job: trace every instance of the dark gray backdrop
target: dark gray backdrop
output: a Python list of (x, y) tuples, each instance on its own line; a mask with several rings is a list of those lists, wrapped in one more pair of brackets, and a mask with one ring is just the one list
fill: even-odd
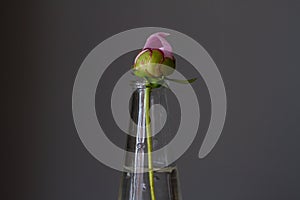
[[(193, 144), (178, 162), (183, 196), (185, 200), (271, 200), (300, 199), (299, 180), (300, 176), (299, 139), (300, 130), (298, 124), (300, 115), (299, 76), (299, 5), (298, 1), (270, 0), (251, 0), (149, 1), (36, 1), (12, 2), (4, 5), (2, 14), (4, 21), (2, 31), (5, 47), (2, 55), (6, 61), (3, 65), (4, 84), (8, 87), (4, 96), (4, 115), (7, 122), (3, 123), (4, 158), (8, 162), (3, 162), (5, 179), (4, 195), (9, 199), (38, 200), (112, 200), (117, 198), (120, 174), (96, 161), (85, 149), (77, 135), (72, 119), (71, 100), (73, 82), (77, 71), (85, 56), (99, 43), (112, 35), (131, 28), (153, 26), (175, 29), (192, 37), (205, 47), (218, 66), (224, 80), (228, 97), (228, 115), (222, 136), (212, 152), (203, 160), (198, 159), (197, 154), (207, 127), (209, 116), (204, 117), (197, 137)], [(209, 108), (203, 107), (201, 115), (209, 115)], [(122, 143), (117, 136), (112, 136), (112, 140)], [(202, 101), (207, 102), (208, 96), (204, 93)], [(198, 85), (205, 92), (205, 85)]]

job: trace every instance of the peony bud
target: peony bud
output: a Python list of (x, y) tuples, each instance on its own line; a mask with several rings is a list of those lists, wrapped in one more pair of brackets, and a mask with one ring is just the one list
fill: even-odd
[(175, 59), (172, 53), (172, 48), (165, 38), (170, 34), (160, 32), (151, 35), (147, 40), (145, 45), (142, 51), (137, 55), (135, 59), (133, 68), (134, 70), (134, 74), (140, 77), (151, 78), (159, 78), (167, 76), (173, 73), (175, 66)]

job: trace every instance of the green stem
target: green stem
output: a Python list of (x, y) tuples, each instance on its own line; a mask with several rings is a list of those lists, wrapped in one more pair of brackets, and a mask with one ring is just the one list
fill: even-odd
[(148, 165), (149, 171), (148, 170), (149, 177), (149, 181), (151, 197), (152, 200), (156, 200), (154, 189), (154, 176), (153, 169), (152, 150), (152, 135), (150, 121), (150, 97), (151, 87), (146, 87), (145, 94), (145, 108), (146, 122), (146, 126), (147, 144), (148, 161)]

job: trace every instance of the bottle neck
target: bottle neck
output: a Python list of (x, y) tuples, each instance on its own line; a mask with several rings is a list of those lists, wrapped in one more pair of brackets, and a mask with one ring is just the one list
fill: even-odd
[[(168, 107), (166, 95), (166, 87), (151, 88), (144, 82), (136, 82), (133, 86), (134, 91), (131, 99), (130, 106), (130, 110), (131, 120), (129, 128), (129, 132), (127, 142), (127, 151), (134, 152), (135, 154), (135, 158), (127, 158), (126, 165), (132, 168), (149, 168), (149, 162), (148, 157), (151, 152), (158, 150), (163, 147), (167, 144), (171, 137), (170, 130), (167, 123)], [(167, 154), (160, 154), (159, 156), (150, 158), (152, 159), (153, 168), (159, 168), (167, 165), (168, 161)]]
[(146, 83), (137, 82), (133, 87), (134, 91), (131, 100), (130, 109), (131, 119), (126, 149), (127, 151), (125, 159), (125, 168), (126, 172), (123, 175), (121, 190), (119, 198), (120, 199), (140, 200), (138, 199), (153, 200), (165, 199), (172, 200), (180, 200), (180, 193), (177, 180), (177, 173), (175, 164), (170, 165), (168, 159), (167, 152), (165, 149), (159, 154), (153, 152), (166, 146), (170, 138), (171, 134), (169, 126), (166, 122), (168, 111), (167, 97), (166, 93), (167, 89), (163, 87), (155, 88), (148, 87)]
[[(140, 141), (144, 141), (144, 139), (148, 137), (146, 133), (148, 128), (150, 132), (151, 137), (153, 137), (153, 149), (154, 151), (162, 147), (167, 144), (167, 140), (170, 135), (169, 124), (166, 124), (167, 117), (168, 113), (168, 108), (166, 90), (168, 90), (164, 87), (152, 88), (148, 86), (146, 82), (136, 82), (133, 88), (135, 90), (132, 96), (131, 107), (131, 119), (136, 125), (138, 129), (134, 133), (136, 138)], [(149, 124), (147, 124), (147, 114), (149, 118)]]

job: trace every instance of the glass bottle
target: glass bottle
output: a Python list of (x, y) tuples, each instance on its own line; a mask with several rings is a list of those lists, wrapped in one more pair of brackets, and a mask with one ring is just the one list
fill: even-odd
[(152, 152), (164, 147), (172, 137), (170, 130), (171, 123), (167, 123), (171, 120), (166, 120), (168, 113), (167, 95), (166, 92), (168, 89), (164, 87), (153, 88), (148, 86), (146, 82), (134, 82), (133, 87), (134, 91), (131, 99), (130, 106), (131, 121), (129, 125), (129, 130), (127, 138), (124, 171), (122, 175), (120, 190), (118, 200), (181, 200), (181, 195), (179, 186), (178, 173), (175, 163), (169, 164), (168, 162), (168, 158), (171, 154), (167, 150), (157, 155), (152, 155)]

